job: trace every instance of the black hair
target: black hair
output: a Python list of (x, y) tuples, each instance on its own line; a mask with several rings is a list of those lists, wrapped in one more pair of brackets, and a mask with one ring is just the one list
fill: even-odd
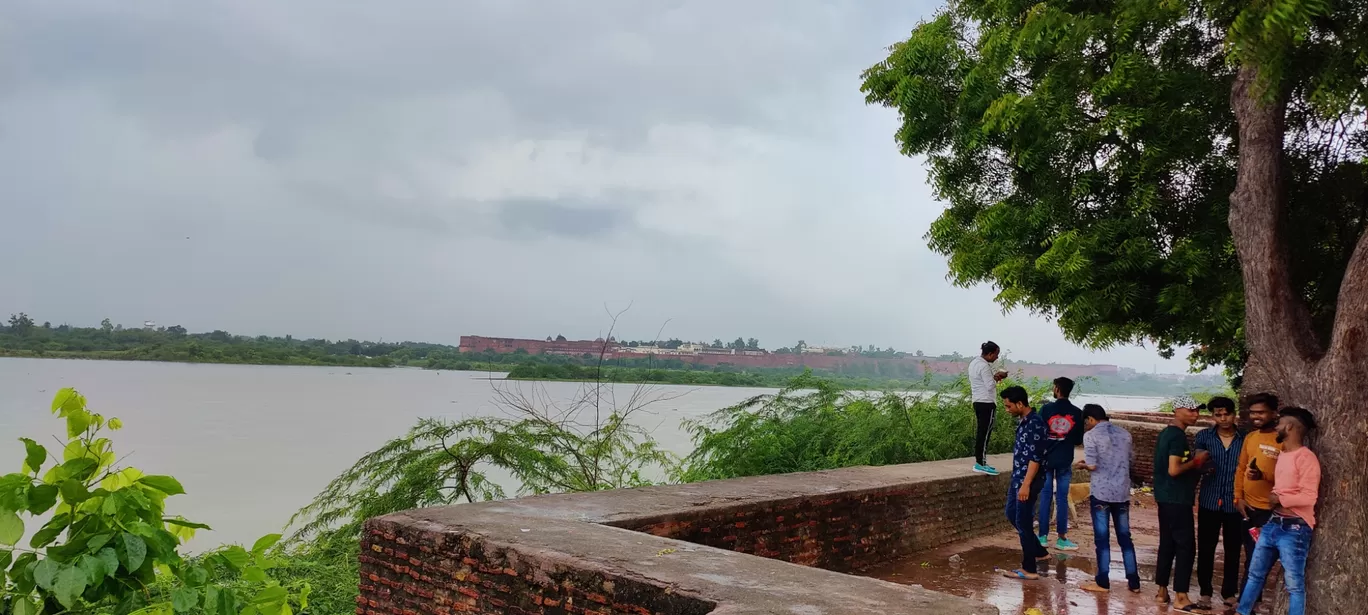
[(1232, 414), (1236, 414), (1236, 405), (1233, 399), (1222, 396), (1213, 397), (1205, 404), (1207, 408), (1213, 415), (1219, 409), (1224, 409)]
[(1297, 407), (1287, 407), (1278, 412), (1280, 417), (1290, 417), (1294, 418), (1304, 426), (1309, 431), (1317, 429), (1316, 422), (1313, 414), (1309, 411), (1303, 408)]
[(981, 356), (986, 356), (1000, 351), (1000, 346), (991, 340), (981, 344)]
[(1074, 381), (1066, 377), (1059, 377), (1053, 380), (1053, 385), (1058, 389), (1060, 398), (1067, 399), (1070, 395), (1075, 385)]
[(1015, 403), (1028, 403), (1028, 394), (1024, 387), (1017, 385), (1013, 385), (1003, 390), (1000, 395), (1003, 400)]
[(1104, 408), (1097, 404), (1085, 404), (1082, 410), (1085, 418), (1091, 418), (1100, 421), (1109, 421), (1108, 417)]
[(1271, 393), (1262, 392), (1253, 395), (1249, 398), (1248, 405), (1251, 409), (1255, 405), (1261, 404), (1266, 406), (1272, 411), (1277, 412), (1279, 408), (1279, 400), (1277, 396)]

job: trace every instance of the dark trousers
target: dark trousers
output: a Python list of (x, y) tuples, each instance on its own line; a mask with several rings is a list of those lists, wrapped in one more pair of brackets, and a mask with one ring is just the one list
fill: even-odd
[(993, 429), (997, 407), (995, 403), (974, 402), (973, 407), (975, 412), (977, 423), (975, 442), (975, 457), (977, 464), (986, 465), (986, 459), (987, 445)]
[(1041, 545), (1034, 531), (1034, 514), (1041, 489), (1044, 481), (1038, 477), (1029, 490), (1029, 499), (1024, 502), (1018, 500), (1018, 486), (1009, 486), (1006, 501), (1005, 514), (1019, 535), (1023, 558), (1021, 568), (1022, 572), (1037, 574), (1037, 559), (1048, 556), (1048, 550)]
[[(1244, 524), (1244, 533), (1242, 537), (1246, 553), (1245, 564), (1239, 584), (1240, 588), (1246, 587), (1249, 571), (1256, 545), (1256, 541), (1248, 531), (1253, 528), (1261, 528), (1272, 519), (1273, 514), (1272, 510), (1261, 509), (1250, 506), (1246, 510), (1249, 515)], [(1262, 601), (1260, 596), (1257, 601)], [(1274, 555), (1274, 561), (1276, 561), (1276, 555)]]
[(1131, 590), (1138, 590), (1141, 586), (1135, 550), (1130, 531), (1129, 520), (1130, 501), (1111, 503), (1098, 500), (1094, 497), (1090, 497), (1090, 506), (1094, 532), (1097, 573), (1095, 577), (1096, 584), (1103, 588), (1110, 588), (1109, 576), (1110, 570), (1109, 519), (1115, 527), (1117, 542), (1120, 548), (1128, 585)]
[(1171, 572), (1173, 577), (1173, 590), (1178, 593), (1188, 593), (1190, 585), (1195, 552), (1195, 532), (1193, 512), (1193, 506), (1189, 504), (1176, 504), (1158, 503), (1160, 539), (1155, 577), (1155, 583), (1161, 587), (1168, 588)]
[(1224, 561), (1221, 589), (1221, 598), (1233, 598), (1239, 590), (1241, 577), (1240, 560), (1240, 553), (1249, 535), (1245, 529), (1245, 519), (1239, 514), (1199, 508), (1198, 515), (1198, 541), (1197, 574), (1201, 596), (1213, 596), (1213, 581), (1216, 544), (1221, 543), (1223, 547)]

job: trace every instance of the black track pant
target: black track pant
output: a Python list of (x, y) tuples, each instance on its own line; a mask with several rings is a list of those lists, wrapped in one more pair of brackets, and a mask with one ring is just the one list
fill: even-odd
[(977, 425), (975, 441), (975, 457), (977, 464), (986, 465), (986, 458), (987, 444), (992, 433), (997, 407), (995, 403), (974, 402), (973, 405), (977, 421)]

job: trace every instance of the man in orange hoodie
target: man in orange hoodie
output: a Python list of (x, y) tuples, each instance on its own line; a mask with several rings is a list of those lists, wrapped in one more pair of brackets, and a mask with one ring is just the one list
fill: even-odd
[(1275, 558), (1280, 559), (1284, 572), (1284, 585), (1289, 595), (1288, 615), (1305, 615), (1305, 566), (1316, 523), (1314, 509), (1317, 501), (1321, 470), (1318, 458), (1305, 444), (1308, 434), (1316, 428), (1314, 416), (1306, 409), (1292, 407), (1281, 410), (1278, 426), (1278, 440), (1283, 446), (1277, 463), (1273, 490), (1269, 496), (1273, 511), (1271, 519), (1261, 530), (1249, 570), (1249, 577), (1234, 614), (1251, 615)]
[(1270, 393), (1260, 393), (1250, 397), (1248, 404), (1250, 421), (1255, 429), (1246, 434), (1239, 459), (1235, 479), (1234, 502), (1236, 509), (1246, 518), (1245, 533), (1245, 557), (1244, 570), (1238, 586), (1242, 588), (1247, 584), (1249, 567), (1252, 560), (1256, 542), (1249, 530), (1262, 528), (1272, 517), (1273, 507), (1268, 498), (1272, 491), (1276, 465), (1282, 447), (1277, 438), (1279, 399)]

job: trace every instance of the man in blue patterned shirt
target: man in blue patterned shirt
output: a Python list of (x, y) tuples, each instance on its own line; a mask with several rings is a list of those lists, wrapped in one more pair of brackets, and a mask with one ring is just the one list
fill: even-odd
[(1118, 544), (1121, 550), (1129, 591), (1140, 592), (1140, 581), (1135, 550), (1129, 526), (1130, 490), (1131, 485), (1130, 464), (1132, 453), (1132, 437), (1126, 430), (1111, 424), (1104, 409), (1098, 404), (1086, 404), (1083, 409), (1086, 432), (1084, 436), (1085, 458), (1078, 466), (1090, 472), (1090, 506), (1096, 553), (1097, 570), (1094, 582), (1083, 586), (1083, 590), (1100, 593), (1109, 591), (1110, 556), (1109, 533), (1109, 521), (1114, 525)]
[(1221, 593), (1226, 606), (1233, 606), (1239, 589), (1240, 555), (1244, 539), (1244, 520), (1234, 503), (1235, 474), (1242, 471), (1239, 462), (1245, 435), (1234, 425), (1237, 419), (1235, 402), (1228, 397), (1214, 397), (1206, 404), (1216, 424), (1199, 432), (1194, 441), (1194, 449), (1209, 451), (1211, 462), (1204, 469), (1198, 494), (1198, 540), (1197, 573), (1201, 597), (1197, 605), (1201, 609), (1210, 609), (1213, 596), (1213, 580), (1215, 553), (1217, 543), (1224, 543), (1224, 564)]
[(1019, 420), (1013, 450), (1013, 464), (1010, 484), (1007, 495), (1005, 513), (1019, 534), (1022, 550), (1022, 568), (1004, 572), (1005, 577), (1027, 580), (1038, 579), (1036, 559), (1048, 557), (1049, 553), (1036, 537), (1033, 518), (1038, 498), (1044, 482), (1041, 468), (1046, 452), (1046, 427), (1044, 421), (1029, 405), (1027, 392), (1020, 386), (1011, 386), (1001, 392), (1005, 409)]

